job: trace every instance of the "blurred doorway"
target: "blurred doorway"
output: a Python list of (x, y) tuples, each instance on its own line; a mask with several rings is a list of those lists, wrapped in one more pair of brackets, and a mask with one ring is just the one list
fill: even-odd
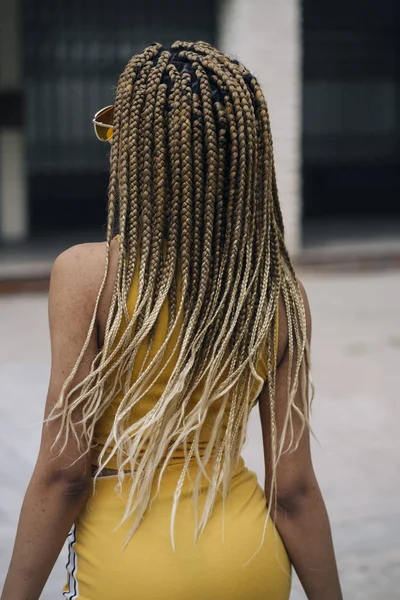
[(323, 237), (357, 236), (361, 237), (390, 234), (398, 235), (400, 231), (400, 73), (400, 3), (396, 0), (336, 0), (333, 4), (314, 0), (303, 0), (303, 75), (304, 81), (303, 118), (303, 227), (306, 245)]
[(183, 0), (174, 0), (173, 8), (162, 0), (149, 0), (144, 3), (137, 0), (92, 1), (58, 0), (57, 7), (47, 0), (23, 0), (23, 67), (26, 102), (26, 128), (30, 237), (54, 237), (60, 234), (68, 236), (77, 232), (96, 231), (101, 236), (101, 228), (106, 219), (106, 201), (108, 177), (108, 144), (102, 144), (95, 139), (91, 121), (94, 113), (100, 108), (113, 102), (118, 76), (129, 58), (154, 40), (167, 45), (178, 39), (201, 39), (215, 43), (217, 23), (217, 0), (207, 0), (190, 6)]

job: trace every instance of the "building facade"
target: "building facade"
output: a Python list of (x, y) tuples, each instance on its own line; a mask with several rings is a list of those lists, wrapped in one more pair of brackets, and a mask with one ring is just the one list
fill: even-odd
[(307, 231), (329, 225), (335, 233), (347, 223), (351, 228), (363, 222), (396, 221), (400, 218), (400, 204), (397, 200), (400, 184), (400, 86), (399, 51), (400, 11), (396, 0), (339, 0), (328, 5), (314, 0), (206, 0), (189, 8), (183, 0), (167, 3), (151, 0), (145, 4), (126, 0), (98, 1), (94, 13), (89, 3), (74, 4), (61, 0), (56, 11), (47, 0), (3, 0), (0, 39), (0, 243), (4, 244), (74, 232), (100, 231), (105, 221), (107, 164), (104, 148), (93, 139), (91, 117), (99, 107), (112, 103), (118, 74), (130, 56), (155, 38), (166, 44), (178, 39), (205, 39), (242, 60), (258, 78), (264, 90), (270, 110), (278, 183), (289, 247), (294, 255), (300, 255), (307, 240)]

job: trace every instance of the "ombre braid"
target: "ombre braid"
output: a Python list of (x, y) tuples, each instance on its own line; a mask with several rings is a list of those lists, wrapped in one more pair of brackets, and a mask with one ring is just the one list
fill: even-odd
[[(193, 490), (196, 525), (194, 535), (196, 541), (207, 524), (220, 486), (225, 502), (233, 472), (241, 456), (249, 414), (265, 384), (256, 369), (260, 355), (266, 356), (271, 427), (271, 504), (276, 488), (277, 465), (289, 434), (289, 448), (297, 447), (292, 420), (294, 411), (300, 416), (303, 428), (309, 426), (310, 382), (305, 309), (295, 273), (286, 245), (275, 171), (271, 130), (266, 102), (256, 78), (234, 58), (222, 53), (205, 42), (176, 42), (168, 49), (156, 43), (131, 59), (119, 79), (115, 103), (110, 169), (106, 269), (86, 343), (50, 418), (61, 416), (62, 425), (57, 440), (66, 444), (70, 435), (78, 437), (72, 414), (79, 409), (86, 443), (91, 446), (97, 422), (119, 393), (120, 399), (112, 428), (99, 457), (99, 471), (115, 456), (121, 486), (127, 470), (135, 471), (123, 520), (132, 519), (131, 536), (136, 530), (150, 502), (153, 483), (158, 473), (158, 491), (165, 468), (178, 447), (184, 446), (185, 461), (174, 496), (171, 519), (171, 535), (174, 548), (174, 520), (181, 491), (191, 461), (195, 460), (199, 467)], [(104, 345), (93, 362), (90, 374), (72, 390), (68, 389), (88, 346), (108, 271), (110, 247), (116, 224), (120, 235), (116, 280), (106, 325)], [(277, 362), (278, 301), (283, 298), (287, 322), (289, 363), (287, 412), (282, 433), (278, 434), (275, 413), (275, 393)], [(142, 419), (132, 422), (135, 406), (147, 394), (172, 359), (173, 371), (152, 409)], [(167, 336), (153, 357), (151, 353), (161, 308), (168, 303)], [(199, 451), (200, 432), (211, 406), (217, 402), (218, 411), (204, 453)], [(198, 519), (197, 504), (201, 475), (210, 480), (202, 516)], [(142, 342), (148, 343), (138, 377), (133, 381), (131, 375)], [(127, 304), (135, 273), (138, 278), (138, 293), (132, 315)], [(166, 348), (180, 320), (180, 326), (173, 351), (166, 357)], [(200, 385), (200, 400), (189, 410), (189, 400)], [(299, 385), (302, 392), (302, 407), (293, 404)], [(211, 462), (211, 474), (205, 467)]]

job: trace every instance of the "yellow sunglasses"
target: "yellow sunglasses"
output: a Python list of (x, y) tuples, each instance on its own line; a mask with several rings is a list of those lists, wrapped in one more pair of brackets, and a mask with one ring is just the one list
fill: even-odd
[(95, 134), (98, 139), (103, 142), (110, 141), (112, 137), (113, 133), (113, 118), (114, 106), (110, 105), (101, 109), (94, 115), (93, 122)]

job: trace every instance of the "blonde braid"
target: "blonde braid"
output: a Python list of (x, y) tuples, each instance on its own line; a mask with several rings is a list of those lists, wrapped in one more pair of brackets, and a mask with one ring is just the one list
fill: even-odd
[(204, 169), (203, 138), (204, 134), (203, 113), (198, 90), (195, 90), (192, 95), (193, 137), (192, 141), (193, 163), (194, 173), (193, 171), (194, 194), (193, 199), (194, 203), (193, 244), (193, 258), (192, 281), (193, 293), (196, 297), (198, 293), (203, 248), (202, 244), (203, 240), (204, 212), (203, 196), (204, 194)]
[[(303, 428), (309, 425), (309, 355), (304, 304), (286, 245), (274, 164), (272, 137), (266, 101), (255, 77), (235, 59), (202, 42), (177, 42), (169, 50), (156, 43), (131, 59), (119, 79), (114, 112), (114, 132), (111, 149), (106, 269), (87, 340), (75, 367), (67, 380), (51, 418), (62, 417), (59, 438), (66, 444), (70, 435), (78, 437), (75, 415), (78, 410), (84, 439), (88, 446), (96, 440), (96, 423), (119, 396), (113, 425), (98, 459), (100, 470), (116, 457), (120, 487), (126, 478), (125, 468), (134, 472), (122, 521), (130, 520), (132, 536), (155, 497), (150, 496), (154, 480), (158, 479), (157, 496), (165, 469), (177, 449), (183, 445), (185, 460), (174, 495), (171, 517), (171, 541), (174, 549), (174, 522), (178, 503), (191, 460), (199, 466), (193, 485), (196, 542), (207, 524), (219, 491), (224, 503), (245, 439), (249, 414), (265, 383), (256, 368), (261, 354), (266, 356), (270, 418), (272, 467), (269, 507), (276, 498), (276, 468), (282, 453), (296, 447), (299, 437), (294, 438), (293, 411), (300, 416)], [(118, 204), (120, 239), (116, 279), (105, 330), (104, 346), (92, 364), (90, 374), (70, 391), (69, 387), (93, 333), (98, 304), (107, 278), (110, 248)], [(277, 430), (275, 409), (277, 312), (279, 298), (283, 298), (288, 328), (289, 373), (288, 378), (288, 405), (282, 432)], [(134, 420), (136, 405), (149, 392), (170, 363), (173, 371), (153, 406), (144, 417)], [(152, 352), (161, 308), (168, 303), (168, 323), (166, 337), (156, 352)], [(198, 516), (198, 500), (201, 475), (210, 481), (202, 513)], [(205, 448), (200, 452), (201, 433), (212, 408), (215, 415)], [(139, 273), (136, 303), (131, 312), (127, 309), (135, 273)], [(142, 343), (148, 346), (136, 379), (131, 376)], [(166, 348), (180, 320), (181, 324), (174, 347), (166, 357)], [(300, 385), (302, 406), (296, 406), (293, 399)], [(198, 402), (190, 403), (195, 392)]]

